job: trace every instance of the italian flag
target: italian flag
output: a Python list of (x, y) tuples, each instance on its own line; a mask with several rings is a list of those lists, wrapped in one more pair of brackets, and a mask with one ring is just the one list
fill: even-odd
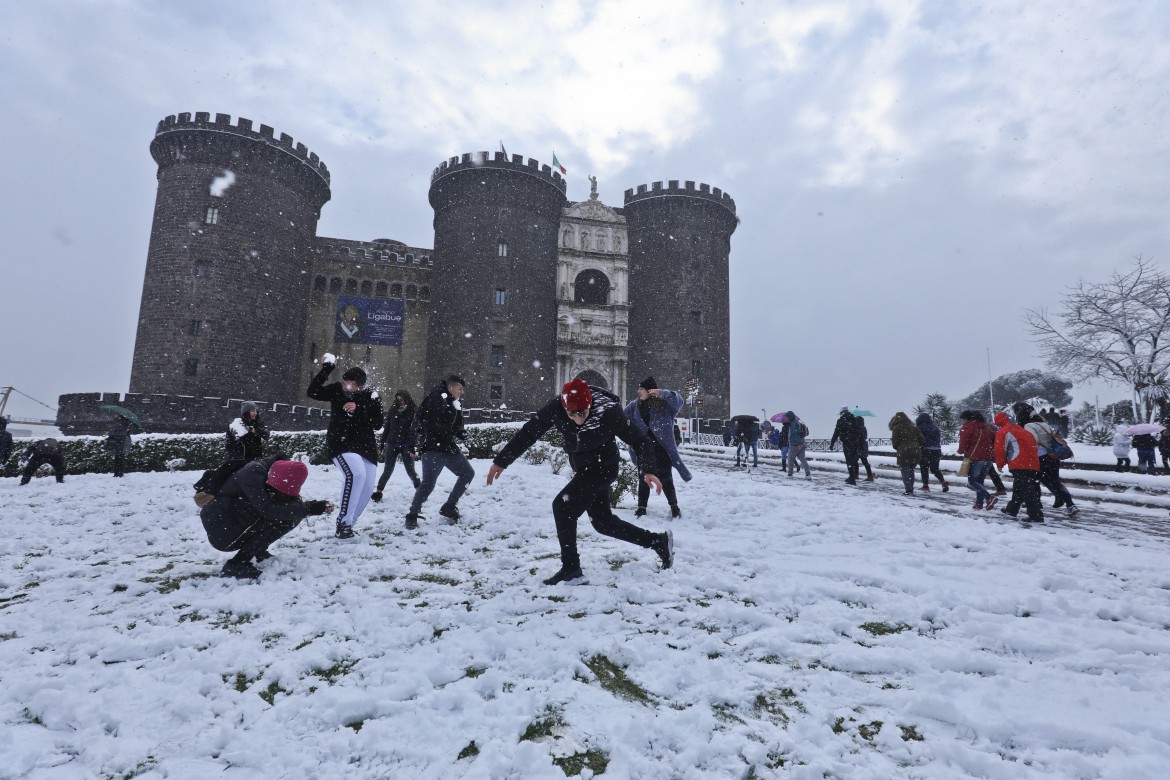
[(567, 174), (567, 170), (564, 166), (559, 163), (554, 151), (552, 161), (552, 165), (554, 168), (559, 170), (562, 175)]

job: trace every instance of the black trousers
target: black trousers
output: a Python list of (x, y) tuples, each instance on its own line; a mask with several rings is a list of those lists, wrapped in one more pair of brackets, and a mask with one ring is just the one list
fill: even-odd
[(577, 521), (582, 514), (588, 513), (593, 527), (600, 534), (646, 548), (652, 547), (657, 535), (620, 519), (614, 514), (610, 505), (610, 495), (613, 481), (617, 478), (616, 469), (595, 468), (578, 471), (563, 490), (558, 493), (552, 504), (563, 569), (580, 569), (576, 535)]
[(21, 478), (21, 484), (27, 484), (41, 465), (48, 464), (52, 466), (57, 482), (63, 482), (66, 469), (64, 457), (62, 454), (58, 453), (54, 455), (46, 455), (34, 454), (29, 461), (22, 473)]
[(113, 455), (113, 475), (116, 477), (122, 477), (124, 474), (125, 454), (119, 451)]
[(940, 469), (941, 455), (941, 451), (932, 449), (923, 449), (921, 465), (921, 473), (923, 485), (928, 485), (929, 479), (929, 475), (932, 474), (938, 479), (941, 484), (945, 484), (946, 481)]
[(859, 476), (859, 468), (860, 449), (846, 448), (843, 451), (848, 473), (848, 481), (852, 482), (856, 482)]
[(238, 551), (232, 560), (238, 562), (250, 561), (258, 554), (266, 551), (269, 545), (286, 535), (300, 524), (300, 520), (283, 522), (270, 520), (262, 520), (244, 531), (236, 541), (227, 549)]
[(415, 467), (415, 461), (404, 448), (394, 449), (386, 448), (384, 453), (385, 465), (377, 484), (377, 491), (383, 491), (394, 470), (397, 461), (400, 456), (404, 466), (416, 489), (420, 483)]
[[(659, 478), (662, 484), (663, 492), (669, 504), (673, 509), (677, 504), (677, 495), (673, 475), (673, 469), (670, 465), (669, 455), (660, 444), (654, 441), (655, 455), (656, 461), (659, 465)], [(649, 499), (651, 487), (644, 480), (640, 480), (638, 484), (637, 499), (639, 508), (646, 508)]]
[(1055, 507), (1068, 506), (1070, 507), (1074, 505), (1073, 499), (1067, 488), (1063, 483), (1060, 476), (1060, 462), (1043, 458), (1041, 458), (1041, 467), (1038, 478), (1040, 483), (1050, 491), (1056, 499)]
[(1028, 520), (1043, 522), (1043, 510), (1041, 502), (1041, 493), (1039, 477), (1040, 472), (1035, 470), (1018, 470), (1012, 469), (1013, 484), (1011, 497), (1003, 512), (1013, 517), (1017, 516), (1022, 505), (1026, 511)]

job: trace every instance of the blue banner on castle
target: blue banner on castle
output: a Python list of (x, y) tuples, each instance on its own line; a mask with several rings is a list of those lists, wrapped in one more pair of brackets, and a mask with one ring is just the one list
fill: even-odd
[(400, 299), (376, 299), (346, 296), (338, 296), (335, 323), (335, 337), (338, 342), (388, 346), (401, 346), (404, 326), (404, 301)]

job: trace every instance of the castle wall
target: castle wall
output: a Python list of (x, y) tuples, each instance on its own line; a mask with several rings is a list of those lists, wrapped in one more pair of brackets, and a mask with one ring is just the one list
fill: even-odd
[(305, 329), (305, 294), (320, 207), (330, 198), (327, 168), (286, 134), (277, 139), (269, 126), (254, 132), (247, 118), (232, 126), (229, 115), (200, 113), (171, 116), (160, 122), (150, 150), (159, 167), (157, 197), (149, 247), (130, 386), (132, 391), (197, 396), (299, 399), (301, 339)]
[[(566, 184), (559, 174), (531, 159), (482, 152), (448, 160), (434, 170), (428, 198), (434, 210), (435, 244), (431, 317), (428, 337), (426, 382), (437, 383), (446, 373), (459, 373), (467, 382), (465, 406), (492, 404), (493, 385), (507, 407), (534, 410), (555, 393), (557, 235)], [(496, 304), (497, 289), (506, 291), (506, 303)], [(503, 362), (497, 360), (502, 348)]]
[(730, 238), (737, 225), (734, 200), (717, 188), (672, 180), (625, 191), (624, 214), (628, 223), (630, 246), (630, 358), (627, 393), (633, 393), (638, 382), (652, 374), (660, 386), (683, 391), (689, 379), (697, 378), (702, 386), (704, 416), (728, 416), (730, 408), (730, 353), (729, 270)]
[[(303, 395), (309, 381), (320, 367), (312, 362), (328, 350), (337, 356), (341, 367), (360, 366), (367, 372), (369, 384), (389, 396), (395, 391), (405, 389), (418, 401), (424, 388), (427, 341), (431, 304), (432, 250), (385, 240), (363, 242), (321, 237), (317, 239), (311, 278), (304, 288), (308, 303), (307, 324), (303, 344), (301, 403), (320, 404)], [(400, 338), (386, 328), (372, 334), (362, 330), (350, 336), (342, 319), (346, 310), (346, 302), (358, 299), (366, 314), (375, 320), (402, 316)]]

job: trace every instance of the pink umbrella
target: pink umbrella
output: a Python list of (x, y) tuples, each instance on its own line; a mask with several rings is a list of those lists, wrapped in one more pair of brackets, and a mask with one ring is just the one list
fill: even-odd
[(1163, 426), (1159, 424), (1149, 423), (1140, 423), (1129, 427), (1124, 431), (1128, 435), (1157, 434), (1163, 430)]
[(776, 423), (780, 423), (782, 424), (788, 422), (787, 417), (785, 413), (777, 413), (770, 418), (770, 421)]

